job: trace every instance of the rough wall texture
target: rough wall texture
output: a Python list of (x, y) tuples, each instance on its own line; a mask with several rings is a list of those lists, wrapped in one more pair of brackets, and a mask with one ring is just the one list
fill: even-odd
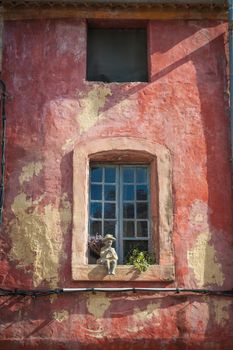
[[(7, 102), (8, 127), (7, 132), (7, 174), (4, 225), (1, 235), (1, 246), (0, 282), (2, 287), (34, 288), (39, 287), (104, 286), (100, 284), (71, 282), (72, 189), (72, 149), (77, 141), (85, 141), (112, 136), (130, 136), (147, 139), (165, 145), (173, 154), (174, 243), (176, 272), (175, 286), (192, 288), (199, 287), (229, 289), (233, 287), (232, 264), (233, 259), (232, 238), (232, 206), (230, 164), (230, 148), (227, 85), (226, 23), (211, 21), (186, 21), (150, 22), (149, 27), (150, 83), (113, 84), (85, 82), (86, 38), (85, 22), (77, 20), (38, 20), (38, 21), (5, 22), (3, 76), (12, 99)], [(165, 349), (232, 349), (233, 319), (232, 302), (230, 298), (206, 297), (185, 295), (179, 296), (136, 294), (83, 294), (40, 299), (16, 298), (1, 299), (0, 347), (6, 349), (109, 349)], [(159, 286), (155, 282), (149, 286)], [(125, 286), (122, 282), (116, 285)]]

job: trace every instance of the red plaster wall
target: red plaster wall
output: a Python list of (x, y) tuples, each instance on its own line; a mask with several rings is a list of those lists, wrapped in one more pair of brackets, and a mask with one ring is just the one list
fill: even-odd
[[(62, 198), (66, 199), (72, 210), (72, 149), (75, 142), (110, 136), (130, 136), (143, 138), (160, 143), (169, 148), (173, 156), (174, 244), (176, 271), (176, 280), (169, 286), (193, 288), (231, 289), (233, 280), (232, 273), (233, 252), (232, 247), (232, 205), (230, 163), (230, 141), (227, 84), (226, 23), (214, 21), (157, 21), (149, 23), (150, 83), (98, 84), (85, 81), (86, 39), (85, 22), (80, 20), (60, 20), (17, 21), (5, 22), (3, 76), (12, 99), (7, 100), (7, 175), (0, 271), (0, 282), (2, 287), (34, 288), (35, 284), (34, 270), (39, 258), (34, 247), (30, 265), (27, 259), (16, 259), (16, 254), (12, 250), (18, 239), (10, 231), (20, 217), (27, 220), (31, 212), (44, 216), (47, 207), (61, 214)], [(233, 316), (231, 299), (226, 297), (152, 294), (129, 294), (121, 295), (112, 293), (107, 295), (82, 294), (32, 300), (28, 298), (1, 298), (0, 347), (5, 350), (12, 349), (114, 349), (122, 350), (129, 349), (232, 349)], [(66, 217), (66, 225), (54, 214), (51, 223), (58, 221), (54, 230), (60, 230), (56, 243), (52, 242), (53, 256), (57, 262), (57, 275), (39, 279), (38, 287), (60, 287), (103, 286), (103, 284), (71, 282), (71, 249), (72, 221)], [(98, 108), (99, 117), (87, 127), (83, 118), (85, 111), (91, 112), (95, 106), (90, 107), (92, 92), (109, 89), (103, 104)], [(33, 162), (41, 162), (43, 169), (29, 179), (20, 180), (25, 166)], [(16, 214), (14, 210), (15, 199), (23, 193), (31, 205)], [(168, 286), (154, 283), (140, 284), (134, 282), (133, 286)], [(32, 226), (28, 225), (28, 240), (32, 239), (31, 232)], [(48, 218), (37, 224), (46, 225)], [(122, 282), (115, 286), (126, 286)]]

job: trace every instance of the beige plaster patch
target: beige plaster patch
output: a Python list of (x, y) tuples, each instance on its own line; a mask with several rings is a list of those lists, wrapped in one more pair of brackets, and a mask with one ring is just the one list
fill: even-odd
[(59, 322), (60, 323), (61, 323), (69, 318), (69, 314), (67, 310), (63, 310), (59, 311), (55, 311), (53, 314), (53, 319)]
[(211, 235), (209, 231), (200, 233), (194, 246), (187, 254), (188, 263), (189, 267), (193, 269), (196, 280), (199, 287), (201, 287), (210, 284), (216, 284), (220, 286), (224, 283), (224, 276), (222, 272), (221, 264), (216, 261), (216, 252), (214, 246), (210, 243)]
[(230, 316), (230, 308), (233, 305), (231, 300), (227, 301), (228, 300), (222, 300), (218, 299), (213, 301), (215, 314), (215, 319), (216, 323), (220, 326), (224, 326), (227, 321), (229, 320)]
[(73, 148), (76, 141), (76, 139), (74, 139), (70, 138), (72, 139), (67, 139), (62, 147), (62, 150), (65, 152), (71, 151)]
[[(131, 332), (137, 332), (144, 329), (145, 327), (145, 323), (149, 321), (149, 322), (154, 318), (158, 318), (159, 316), (159, 312), (161, 307), (161, 303), (157, 302), (158, 303), (152, 303), (148, 305), (147, 306), (145, 310), (141, 310), (140, 308), (134, 308), (133, 315), (133, 319), (131, 323), (130, 321), (130, 326), (128, 327), (128, 331)], [(153, 320), (153, 324), (156, 325), (156, 324)]]
[(19, 177), (19, 182), (21, 186), (22, 186), (24, 182), (26, 182), (30, 181), (33, 177), (34, 176), (38, 176), (43, 167), (43, 166), (42, 162), (37, 161), (39, 162), (32, 162), (23, 167), (22, 170), (21, 174)]
[(156, 317), (160, 316), (159, 315), (160, 306), (161, 306), (159, 302), (157, 303), (153, 303), (149, 304), (145, 310), (143, 310), (143, 311), (138, 308), (134, 308), (134, 315), (138, 320), (143, 322), (149, 318)]
[(66, 234), (68, 231), (69, 225), (71, 224), (72, 218), (72, 213), (71, 204), (69, 200), (68, 201), (68, 197), (67, 193), (65, 193), (62, 195), (61, 202), (60, 214), (61, 226)]
[(79, 122), (80, 128), (80, 133), (86, 132), (87, 130), (96, 124), (96, 122), (104, 117), (104, 113), (100, 113), (100, 109), (104, 107), (106, 101), (106, 97), (112, 94), (110, 88), (105, 86), (95, 86), (87, 95), (86, 97), (82, 97), (80, 100), (80, 104), (82, 109), (81, 113), (77, 116), (77, 121)]
[(62, 225), (67, 230), (71, 216), (70, 208), (66, 195), (63, 199), (60, 211), (51, 204), (46, 205), (43, 209), (39, 210), (37, 206), (39, 203), (27, 197), (25, 193), (21, 193), (15, 197), (11, 208), (15, 216), (9, 224), (9, 234), (12, 241), (12, 246), (9, 255), (12, 260), (17, 260), (19, 269), (32, 265), (34, 286), (38, 286), (43, 281), (47, 281), (51, 287), (56, 287), (59, 279), (58, 273), (59, 265), (59, 260), (62, 255), (62, 251), (63, 233), (61, 229)]
[(91, 314), (97, 319), (103, 317), (104, 314), (109, 307), (110, 305), (110, 300), (107, 298), (105, 293), (100, 293), (102, 294), (90, 294), (87, 303), (87, 308), (90, 314)]

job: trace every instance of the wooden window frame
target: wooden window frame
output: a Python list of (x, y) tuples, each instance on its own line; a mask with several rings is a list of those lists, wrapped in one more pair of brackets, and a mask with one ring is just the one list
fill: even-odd
[[(172, 242), (173, 215), (172, 194), (172, 178), (171, 155), (169, 150), (165, 146), (142, 139), (127, 137), (101, 138), (100, 139), (92, 140), (87, 143), (80, 142), (74, 147), (73, 166), (73, 225), (72, 248), (72, 279), (75, 281), (161, 281), (166, 282), (174, 280), (174, 258)], [(139, 273), (132, 266), (122, 265), (117, 266), (116, 275), (107, 275), (105, 267), (98, 265), (88, 265), (88, 225), (89, 213), (88, 209), (89, 197), (89, 168), (92, 161), (117, 162), (150, 164), (151, 172), (151, 235), (154, 248), (154, 254), (156, 258), (156, 264), (150, 266), (145, 272)]]

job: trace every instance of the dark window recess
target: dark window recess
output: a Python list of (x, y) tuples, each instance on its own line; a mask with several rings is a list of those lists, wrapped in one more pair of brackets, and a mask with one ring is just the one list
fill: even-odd
[(88, 31), (87, 54), (87, 80), (90, 81), (115, 82), (144, 82), (148, 81), (147, 49), (147, 34), (146, 29), (101, 29), (89, 28)]

